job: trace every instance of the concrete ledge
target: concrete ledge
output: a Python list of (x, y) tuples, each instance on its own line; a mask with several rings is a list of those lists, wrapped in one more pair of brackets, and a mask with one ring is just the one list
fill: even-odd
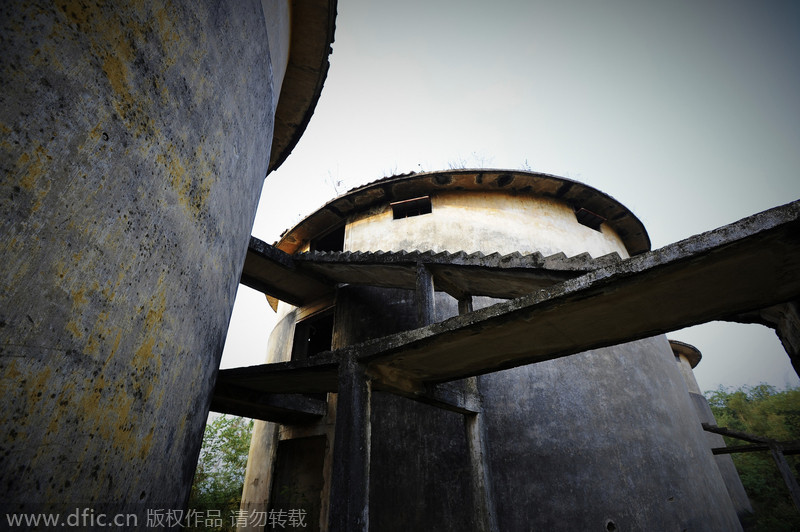
[(217, 412), (286, 424), (300, 424), (312, 422), (322, 417), (327, 411), (326, 401), (299, 394), (279, 394), (267, 393), (241, 387), (221, 385), (216, 387), (210, 410)]

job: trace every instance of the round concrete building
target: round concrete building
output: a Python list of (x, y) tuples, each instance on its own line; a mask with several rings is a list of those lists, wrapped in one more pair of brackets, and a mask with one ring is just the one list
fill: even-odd
[[(395, 375), (368, 373), (366, 446), (352, 448), (368, 457), (363, 474), (366, 505), (360, 523), (369, 530), (734, 530), (741, 527), (667, 339), (663, 335), (531, 364), (509, 362), (504, 370), (475, 363), (456, 378), (425, 381), (423, 386), (404, 387), (404, 377), (423, 375), (424, 371)], [(276, 247), (324, 275), (335, 267), (342, 280), (333, 292), (301, 307), (271, 299), (280, 319), (269, 339), (267, 362), (303, 361), (403, 331), (427, 326), (576, 278), (601, 267), (650, 250), (649, 238), (641, 222), (615, 199), (589, 186), (562, 177), (522, 171), (458, 170), (388, 177), (358, 188), (329, 202), (284, 234)], [(352, 405), (332, 393), (308, 398), (325, 403), (323, 416), (287, 423), (257, 422), (251, 446), (243, 499), (243, 509), (305, 507), (310, 527), (337, 530), (333, 499), (348, 495), (336, 487), (344, 471), (335, 467), (333, 456), (347, 434), (336, 427), (336, 418)]]
[(264, 178), (289, 155), (313, 113), (327, 73), (336, 9), (336, 0), (203, 2), (87, 2), (10, 0), (0, 3), (0, 116), (2, 176), (0, 180), (0, 407), (0, 505), (5, 513), (71, 511), (80, 506), (88, 512), (132, 514), (144, 528), (146, 509), (182, 510), (187, 503), (227, 329)]

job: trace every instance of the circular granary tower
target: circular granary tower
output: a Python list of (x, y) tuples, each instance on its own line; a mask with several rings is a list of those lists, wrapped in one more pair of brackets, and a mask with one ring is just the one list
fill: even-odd
[[(391, 364), (365, 372), (366, 392), (344, 394), (341, 368), (337, 396), (324, 387), (304, 397), (320, 406), (316, 415), (257, 424), (251, 447), (242, 508), (304, 509), (309, 525), (323, 530), (340, 528), (342, 507), (361, 504), (359, 523), (368, 530), (735, 530), (741, 526), (666, 337), (662, 335), (566, 356), (553, 352), (546, 360), (502, 359), (503, 340), (494, 345), (478, 329), (467, 337), (451, 339), (464, 344), (463, 356), (433, 360), (418, 352), (418, 367), (401, 351), (392, 355), (405, 361), (404, 372)], [(509, 305), (501, 302), (550, 288), (650, 249), (650, 242), (642, 223), (622, 204), (592, 187), (560, 177), (523, 171), (456, 170), (388, 177), (340, 195), (285, 233), (276, 245), (307, 273), (334, 288), (298, 306), (272, 300), (280, 319), (270, 337), (267, 360), (297, 365), (357, 349), (377, 349), (398, 333), (417, 329), (435, 336), (439, 322), (500, 303), (498, 315)], [(546, 319), (553, 335), (569, 317), (553, 309)], [(525, 350), (547, 340), (522, 335)], [(359, 455), (349, 462), (335, 453)], [(343, 415), (355, 424), (336, 423)], [(362, 425), (352, 409), (361, 409)]]

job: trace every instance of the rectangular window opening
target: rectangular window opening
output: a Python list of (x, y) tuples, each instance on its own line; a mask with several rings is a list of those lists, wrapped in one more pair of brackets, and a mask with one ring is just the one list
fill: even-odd
[(310, 251), (319, 251), (328, 252), (343, 251), (345, 235), (345, 226), (343, 225), (335, 229), (311, 240), (310, 245)]
[(316, 355), (320, 353), (331, 349), (333, 328), (334, 310), (332, 308), (323, 312), (314, 315), (306, 319), (296, 323), (293, 341), (292, 352), (292, 360), (302, 360)]
[(580, 209), (576, 210), (576, 218), (579, 223), (596, 231), (600, 231), (600, 227), (607, 219), (595, 213), (581, 207)]
[(429, 196), (415, 198), (394, 202), (390, 204), (393, 212), (393, 219), (400, 219), (432, 213), (431, 200)]

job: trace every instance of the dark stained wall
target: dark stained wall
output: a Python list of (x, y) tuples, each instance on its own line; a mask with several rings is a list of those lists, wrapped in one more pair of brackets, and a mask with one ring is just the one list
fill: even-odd
[(270, 152), (274, 111), (267, 37), (259, 1), (84, 2), (11, 0), (0, 3), (0, 236), (0, 427), (0, 498), (7, 508), (31, 507), (37, 503), (79, 503), (110, 502), (181, 509), (187, 498), (234, 297)]
[[(369, 491), (370, 530), (403, 532), (413, 530), (461, 531), (474, 529), (470, 468), (463, 415), (458, 414), (383, 392), (373, 391), (371, 406), (371, 447)], [(335, 346), (347, 345), (405, 330), (416, 328), (417, 318), (413, 291), (349, 286), (338, 290), (335, 323)], [(436, 320), (440, 321), (457, 313), (456, 301), (444, 294), (436, 294)]]

